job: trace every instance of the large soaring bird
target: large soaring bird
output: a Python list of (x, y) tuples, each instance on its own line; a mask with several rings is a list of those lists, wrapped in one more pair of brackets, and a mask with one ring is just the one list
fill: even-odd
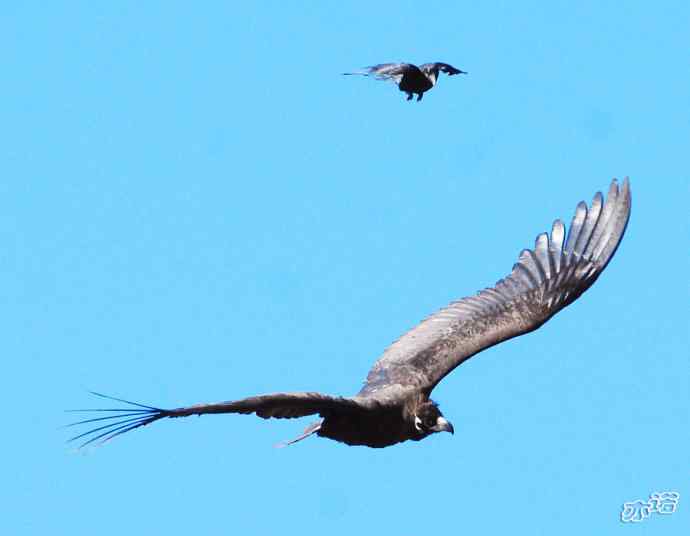
[(126, 432), (161, 419), (207, 414), (228, 413), (255, 414), (263, 418), (293, 418), (315, 415), (321, 417), (288, 445), (314, 434), (352, 445), (384, 447), (408, 440), (418, 441), (436, 432), (453, 432), (453, 427), (430, 398), (432, 390), (448, 374), (470, 357), (500, 342), (535, 330), (562, 309), (574, 301), (594, 283), (612, 258), (625, 232), (631, 209), (631, 195), (627, 178), (620, 188), (615, 180), (611, 183), (606, 201), (597, 192), (589, 208), (583, 201), (578, 204), (567, 237), (564, 225), (559, 219), (554, 222), (550, 234), (542, 233), (537, 237), (534, 249), (522, 251), (509, 276), (475, 295), (454, 302), (429, 317), (392, 344), (372, 368), (361, 391), (353, 397), (332, 396), (315, 392), (293, 392), (262, 395), (239, 400), (168, 409), (163, 409), (115, 399), (129, 405), (125, 408), (81, 411), (103, 411), (102, 415), (73, 424), (92, 424), (93, 428), (71, 439), (84, 439), (82, 446), (94, 442), (104, 442)]
[(407, 100), (412, 100), (413, 94), (417, 94), (417, 101), (422, 100), (423, 93), (431, 89), (436, 84), (439, 72), (447, 73), (449, 76), (468, 73), (445, 63), (436, 62), (423, 64), (418, 67), (408, 63), (391, 63), (374, 65), (355, 72), (342, 74), (347, 75), (354, 75), (373, 76), (379, 80), (392, 80), (398, 85), (399, 89), (407, 94)]

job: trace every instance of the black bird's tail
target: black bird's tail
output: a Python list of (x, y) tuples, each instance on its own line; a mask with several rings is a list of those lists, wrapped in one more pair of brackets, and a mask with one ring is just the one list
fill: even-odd
[(104, 416), (92, 418), (68, 424), (66, 428), (85, 424), (105, 422), (105, 424), (92, 429), (68, 439), (68, 443), (83, 439), (85, 440), (76, 448), (81, 448), (94, 443), (101, 445), (118, 436), (132, 430), (149, 424), (157, 420), (170, 416), (170, 411), (129, 401), (95, 392), (90, 393), (96, 396), (130, 405), (126, 408), (104, 409), (87, 409), (65, 410), (72, 413), (88, 413), (95, 412), (112, 414)]

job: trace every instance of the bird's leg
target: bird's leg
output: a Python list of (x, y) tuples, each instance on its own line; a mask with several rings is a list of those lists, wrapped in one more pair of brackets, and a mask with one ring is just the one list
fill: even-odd
[(413, 96), (413, 93), (408, 92), (407, 94), (407, 98), (406, 100), (408, 101), (412, 100)]
[(421, 101), (423, 96), (423, 93), (419, 93), (418, 92), (417, 101)]

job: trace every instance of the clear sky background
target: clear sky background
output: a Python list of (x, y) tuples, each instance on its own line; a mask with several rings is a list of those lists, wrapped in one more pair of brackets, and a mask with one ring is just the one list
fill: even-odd
[[(690, 528), (690, 373), (689, 300), (690, 6), (685, 2), (275, 2), (15, 2), (4, 5), (0, 25), (0, 156), (0, 265), (4, 424), (0, 529), (3, 534), (209, 534), (374, 534), (687, 535)], [(229, 415), (160, 422), (95, 449), (77, 452), (65, 445), (68, 408), (101, 405), (88, 389), (165, 407), (232, 399), (272, 391), (311, 390), (347, 395), (358, 391), (369, 367), (391, 341), (442, 305), (492, 284), (509, 272), (519, 252), (558, 217), (570, 219), (576, 204), (625, 174), (631, 177), (634, 206), (626, 237), (611, 265), (588, 293), (536, 332), (494, 348), (465, 363), (433, 392), (457, 432), (375, 451), (314, 438), (283, 450), (271, 445), (299, 434), (309, 421), (272, 421)], [(394, 85), (339, 73), (384, 61), (446, 61), (471, 74), (442, 79), (421, 103), (407, 102)], [(667, 490), (682, 494), (678, 511), (670, 516), (655, 515), (635, 527), (620, 522), (621, 504)]]

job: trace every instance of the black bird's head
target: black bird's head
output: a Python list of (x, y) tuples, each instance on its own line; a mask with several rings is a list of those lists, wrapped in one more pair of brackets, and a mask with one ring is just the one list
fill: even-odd
[(417, 406), (414, 416), (414, 425), (419, 440), (431, 434), (439, 432), (447, 432), (454, 433), (453, 425), (447, 420), (443, 416), (438, 408), (437, 404), (431, 401), (427, 401)]

